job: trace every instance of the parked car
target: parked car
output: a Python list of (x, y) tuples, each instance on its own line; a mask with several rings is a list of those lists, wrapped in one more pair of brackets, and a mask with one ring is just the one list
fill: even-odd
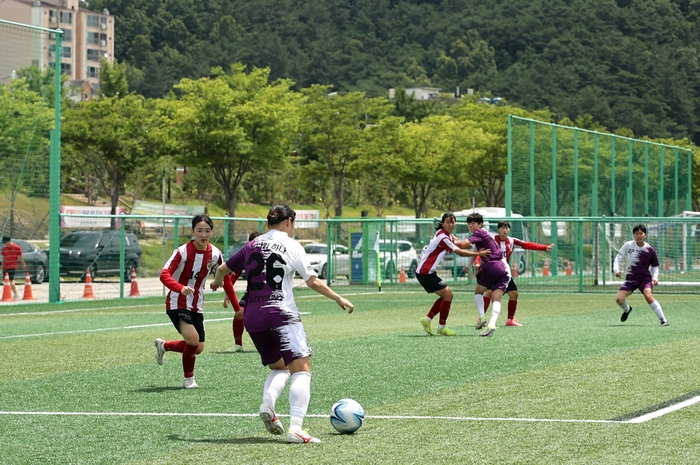
[(131, 270), (140, 268), (141, 263), (142, 249), (135, 234), (125, 233), (124, 269), (120, 269), (121, 232), (112, 230), (96, 231), (74, 231), (63, 236), (60, 241), (60, 275), (75, 275), (80, 276), (81, 280), (85, 280), (85, 272), (89, 269), (92, 277), (99, 276), (123, 276), (126, 282), (131, 282)]
[[(402, 267), (409, 278), (415, 277), (419, 257), (412, 243), (406, 240), (384, 240), (380, 239), (379, 245), (380, 255), (380, 263), (385, 277), (389, 279), (397, 276)], [(353, 258), (362, 258), (362, 241), (358, 242), (353, 251)]]
[[(328, 271), (328, 245), (323, 243), (312, 243), (304, 245), (304, 247), (312, 267), (321, 279), (326, 279)], [(349, 251), (346, 246), (339, 244), (332, 245), (332, 276), (349, 276), (350, 272)]]
[[(45, 252), (26, 240), (12, 239), (12, 241), (20, 246), (22, 250), (22, 254), (26, 265), (26, 270), (21, 269), (21, 261), (18, 270), (15, 276), (15, 281), (22, 279), (23, 281), (26, 272), (30, 272), (30, 278), (32, 283), (39, 284), (43, 283), (48, 275), (48, 257)], [(0, 256), (0, 265), (2, 262), (2, 256)]]

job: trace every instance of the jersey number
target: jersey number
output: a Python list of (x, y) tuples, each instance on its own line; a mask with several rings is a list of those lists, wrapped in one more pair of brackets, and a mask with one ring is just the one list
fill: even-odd
[[(265, 270), (266, 280), (269, 287), (274, 290), (281, 290), (284, 276), (284, 269), (274, 265), (278, 263), (286, 266), (286, 263), (279, 254), (273, 253), (265, 260), (261, 253), (255, 253), (250, 255), (246, 267), (247, 281), (249, 290), (261, 290), (264, 286), (264, 282), (255, 282), (257, 277)], [(249, 268), (255, 262), (255, 268)]]

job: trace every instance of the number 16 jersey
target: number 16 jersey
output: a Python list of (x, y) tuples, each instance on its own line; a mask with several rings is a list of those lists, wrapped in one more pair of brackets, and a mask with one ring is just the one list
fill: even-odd
[(244, 315), (245, 328), (249, 332), (259, 332), (282, 326), (293, 324), (302, 321), (293, 297), (293, 280), (296, 272), (305, 281), (316, 275), (310, 264), (305, 251), (300, 243), (288, 236), (286, 232), (273, 229), (249, 242), (240, 250), (226, 261), (228, 268), (238, 275), (245, 268), (247, 283), (247, 294)]

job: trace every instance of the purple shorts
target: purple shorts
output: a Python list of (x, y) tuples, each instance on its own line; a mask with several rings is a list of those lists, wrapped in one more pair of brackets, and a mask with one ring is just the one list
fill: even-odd
[(256, 332), (248, 332), (251, 339), (260, 355), (262, 364), (266, 366), (277, 362), (281, 357), (286, 365), (294, 360), (311, 356), (311, 350), (302, 323), (298, 322), (290, 325), (281, 326), (264, 331)]
[(637, 280), (625, 280), (621, 286), (619, 290), (626, 291), (631, 293), (635, 291), (633, 290), (639, 289), (639, 291), (643, 293), (646, 288), (653, 289), (653, 285), (651, 280), (645, 280), (641, 281)]
[(507, 289), (511, 280), (511, 277), (509, 269), (503, 261), (490, 261), (492, 262), (483, 263), (481, 267), (481, 271), (478, 276), (477, 283), (485, 287), (490, 290), (495, 290), (499, 289), (505, 292)]

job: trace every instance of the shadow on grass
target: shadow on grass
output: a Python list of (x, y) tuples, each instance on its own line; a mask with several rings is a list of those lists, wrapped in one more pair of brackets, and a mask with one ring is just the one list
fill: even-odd
[(186, 389), (181, 386), (150, 386), (152, 387), (147, 387), (135, 390), (133, 392), (155, 393), (159, 393), (169, 391), (178, 391)]
[(208, 439), (210, 438), (187, 438), (172, 434), (167, 436), (168, 440), (173, 441), (177, 441), (193, 443), (229, 444), (260, 444), (279, 443), (280, 439), (257, 437), (226, 438)]

